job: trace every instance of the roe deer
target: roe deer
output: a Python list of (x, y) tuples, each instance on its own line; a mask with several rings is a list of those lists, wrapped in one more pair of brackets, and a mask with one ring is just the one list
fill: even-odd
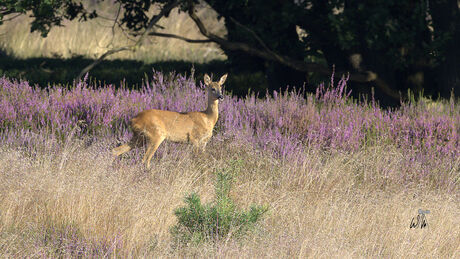
[(144, 139), (147, 140), (147, 149), (142, 162), (150, 169), (150, 161), (159, 146), (165, 139), (173, 142), (192, 143), (196, 149), (200, 148), (203, 150), (211, 137), (213, 129), (218, 119), (218, 101), (223, 99), (222, 90), (222, 86), (227, 78), (227, 74), (223, 75), (218, 82), (212, 82), (209, 76), (205, 73), (204, 82), (207, 87), (208, 97), (208, 103), (206, 111), (196, 112), (185, 112), (181, 113), (172, 111), (160, 110), (154, 109), (142, 111), (132, 119), (130, 127), (133, 132), (133, 137), (129, 142), (113, 149), (113, 154), (118, 156), (142, 144)]

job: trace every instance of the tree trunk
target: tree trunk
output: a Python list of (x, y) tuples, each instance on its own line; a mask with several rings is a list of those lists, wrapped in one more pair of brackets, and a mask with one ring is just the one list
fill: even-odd
[[(216, 9), (225, 19), (227, 31), (227, 38), (229, 42), (245, 42), (262, 50), (266, 50), (265, 47), (276, 53), (301, 60), (305, 55), (304, 48), (300, 42), (296, 30), (296, 25), (294, 21), (286, 17), (286, 12), (281, 10), (286, 7), (286, 3), (281, 2), (260, 0), (250, 2), (244, 7), (245, 11), (241, 12), (231, 11), (220, 9)], [(301, 87), (306, 78), (304, 72), (299, 71), (275, 61), (268, 60), (258, 57), (248, 55), (248, 53), (243, 51), (226, 49), (222, 46), (233, 69), (246, 72), (249, 71), (254, 72), (261, 71), (265, 73), (270, 91), (286, 87), (286, 85)], [(257, 34), (267, 46), (262, 46), (258, 40), (247, 29), (235, 23), (235, 21), (242, 23)], [(280, 10), (276, 13), (272, 10)]]
[(459, 6), (456, 0), (437, 0), (435, 1), (430, 1), (431, 6), (434, 31), (436, 37), (441, 37), (443, 33), (449, 32), (450, 36), (443, 49), (445, 58), (437, 68), (436, 79), (439, 85), (439, 91), (443, 97), (449, 97), (452, 90), (456, 96), (460, 96), (460, 46), (459, 48), (460, 40), (460, 21)]

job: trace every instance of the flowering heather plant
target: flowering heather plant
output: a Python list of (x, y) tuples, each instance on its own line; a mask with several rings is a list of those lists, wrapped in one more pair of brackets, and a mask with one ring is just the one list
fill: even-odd
[[(394, 110), (383, 110), (374, 101), (358, 103), (350, 98), (350, 92), (346, 88), (348, 78), (343, 77), (335, 86), (332, 79), (327, 88), (323, 83), (318, 87), (315, 95), (305, 95), (303, 91), (294, 89), (283, 92), (274, 91), (271, 96), (267, 94), (264, 98), (258, 98), (253, 94), (243, 98), (228, 96), (221, 102), (219, 120), (216, 126), (215, 139), (226, 140), (236, 139), (246, 143), (250, 143), (256, 150), (270, 154), (279, 159), (302, 161), (302, 152), (309, 147), (331, 150), (356, 151), (363, 147), (380, 143), (391, 144), (416, 153), (419, 159), (433, 159), (437, 156), (459, 157), (460, 153), (459, 135), (460, 109), (453, 99), (448, 103), (438, 103), (430, 106), (423, 102), (415, 103), (402, 103), (401, 108)], [(205, 109), (206, 97), (203, 83), (196, 85), (193, 72), (189, 77), (172, 73), (166, 76), (156, 71), (150, 81), (146, 81), (139, 90), (130, 90), (123, 85), (117, 89), (114, 85), (100, 85), (88, 83), (87, 77), (70, 88), (57, 85), (42, 89), (25, 81), (10, 80), (4, 77), (0, 79), (0, 122), (2, 141), (10, 142), (13, 135), (19, 139), (30, 138), (31, 134), (60, 136), (73, 132), (76, 126), (80, 130), (74, 134), (78, 137), (86, 136), (128, 139), (130, 134), (128, 127), (130, 118), (144, 109), (159, 109), (183, 112)]]
[[(327, 257), (404, 257), (411, 256), (451, 258), (458, 254), (458, 233), (460, 157), (459, 135), (460, 107), (454, 100), (435, 102), (424, 99), (402, 103), (398, 109), (383, 110), (373, 101), (358, 102), (350, 97), (346, 77), (338, 81), (320, 85), (312, 95), (295, 89), (273, 92), (259, 98), (253, 94), (240, 98), (227, 95), (219, 106), (219, 119), (205, 155), (192, 153), (191, 148), (167, 142), (161, 145), (153, 167), (147, 172), (140, 161), (144, 152), (141, 147), (120, 159), (114, 158), (110, 150), (120, 142), (126, 142), (131, 136), (129, 121), (139, 111), (152, 108), (185, 111), (204, 110), (206, 103), (204, 85), (196, 81), (192, 72), (191, 76), (156, 73), (138, 89), (129, 89), (123, 84), (119, 87), (89, 82), (87, 78), (69, 87), (53, 85), (43, 89), (23, 81), (0, 78), (0, 257), (148, 257), (293, 257), (316, 258), (320, 255)], [(219, 207), (207, 202), (213, 195), (214, 173), (229, 167), (235, 181), (229, 196), (237, 207), (246, 207), (252, 204), (266, 204), (271, 209), (260, 222), (261, 227), (240, 240), (230, 240), (233, 233), (210, 244), (171, 248), (174, 237), (168, 229), (178, 222), (174, 215), (174, 208), (184, 208), (184, 193), (197, 193), (210, 208)], [(429, 236), (424, 229), (409, 229), (410, 220), (418, 209), (436, 211), (428, 219)], [(223, 224), (219, 217), (207, 217), (214, 226)], [(233, 219), (248, 220), (237, 213)], [(201, 231), (203, 224), (193, 225)]]

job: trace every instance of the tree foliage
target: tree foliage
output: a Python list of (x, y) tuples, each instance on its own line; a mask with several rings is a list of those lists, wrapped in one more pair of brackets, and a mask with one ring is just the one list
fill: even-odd
[[(302, 17), (308, 18), (298, 21), (308, 34), (304, 41), (306, 45), (324, 53), (324, 56), (329, 64), (333, 63), (343, 70), (352, 71), (360, 71), (367, 70), (374, 71), (390, 85), (399, 90), (410, 88), (416, 90), (436, 84), (436, 80), (431, 81), (427, 78), (435, 78), (436, 70), (442, 62), (444, 62), (448, 52), (453, 52), (458, 56), (458, 51), (449, 48), (447, 42), (459, 33), (459, 25), (452, 20), (452, 28), (448, 32), (436, 26), (435, 20), (432, 16), (433, 11), (429, 4), (433, 6), (440, 1), (406, 1), (390, 0), (364, 1), (314, 1), (304, 2)], [(456, 20), (459, 21), (458, 6), (455, 11)]]
[[(412, 1), (386, 0), (367, 1), (351, 0), (299, 0), (287, 1), (265, 0), (230, 0), (226, 1), (210, 0), (203, 1), (193, 0), (141, 0), (137, 1), (117, 0), (113, 2), (119, 4), (123, 14), (117, 24), (135, 35), (172, 37), (196, 43), (213, 41), (220, 45), (226, 53), (233, 68), (243, 70), (264, 71), (270, 82), (274, 82), (275, 88), (287, 83), (298, 84), (317, 75), (330, 75), (334, 64), (338, 75), (345, 72), (350, 72), (350, 80), (359, 86), (375, 86), (380, 92), (397, 99), (400, 92), (405, 92), (409, 88), (416, 91), (424, 90), (431, 94), (440, 93), (447, 97), (453, 88), (458, 95), (460, 91), (460, 49), (456, 45), (460, 40), (460, 15), (457, 0)], [(30, 14), (34, 19), (31, 25), (31, 31), (40, 31), (44, 37), (52, 26), (60, 26), (62, 20), (78, 18), (84, 20), (97, 17), (97, 12), (86, 9), (82, 3), (70, 0), (53, 0), (41, 1), (31, 0), (21, 1), (1, 0), (0, 5), (0, 22), (9, 14)], [(169, 35), (156, 32), (156, 22), (162, 17), (168, 17), (171, 7), (177, 7), (181, 11), (187, 12), (207, 40), (188, 39), (180, 35)], [(195, 9), (204, 2), (212, 8), (224, 19), (228, 34), (225, 38), (214, 35), (196, 14)], [(151, 10), (154, 5), (163, 7), (163, 12), (152, 17)]]
[(0, 24), (2, 24), (6, 15), (15, 14), (15, 15), (28, 14), (34, 18), (31, 24), (31, 32), (39, 31), (43, 37), (46, 37), (48, 33), (53, 26), (61, 26), (61, 22), (65, 19), (72, 20), (77, 18), (81, 21), (85, 21), (89, 18), (90, 19), (97, 17), (97, 13), (95, 11), (91, 12), (86, 11), (82, 3), (69, 0), (46, 0), (42, 1), (36, 0), (24, 0), (20, 1), (12, 0), (0, 0)]

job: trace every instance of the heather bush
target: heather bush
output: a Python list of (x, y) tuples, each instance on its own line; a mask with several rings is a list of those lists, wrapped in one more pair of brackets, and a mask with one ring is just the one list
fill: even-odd
[[(247, 144), (256, 151), (285, 162), (301, 164), (305, 162), (305, 150), (315, 148), (328, 152), (355, 152), (367, 147), (384, 144), (402, 149), (407, 155), (407, 163), (429, 164), (440, 159), (454, 159), (460, 155), (459, 133), (460, 129), (460, 110), (453, 97), (449, 101), (427, 102), (426, 100), (405, 102), (397, 109), (382, 109), (374, 100), (358, 102), (350, 98), (350, 92), (346, 86), (348, 78), (345, 77), (338, 81), (319, 85), (314, 95), (306, 94), (304, 90), (294, 88), (281, 92), (267, 93), (265, 97), (259, 98), (254, 94), (239, 98), (227, 94), (220, 104), (220, 112), (213, 139), (219, 143)], [(206, 97), (203, 83), (196, 83), (193, 71), (189, 76), (173, 73), (166, 75), (154, 71), (153, 77), (145, 82), (139, 90), (131, 90), (124, 84), (117, 88), (113, 85), (88, 83), (87, 77), (70, 87), (55, 85), (43, 89), (36, 86), (32, 86), (26, 81), (11, 80), (4, 77), (0, 79), (0, 132), (3, 144), (21, 145), (27, 147), (32, 147), (41, 142), (44, 136), (55, 138), (58, 145), (64, 141), (64, 136), (78, 125), (79, 129), (74, 136), (87, 139), (91, 142), (106, 139), (116, 142), (125, 142), (132, 136), (128, 128), (129, 120), (137, 113), (145, 109), (165, 109), (181, 112), (205, 109)], [(423, 166), (423, 175), (435, 177), (433, 168)]]
[[(182, 111), (201, 110), (205, 108), (206, 98), (203, 85), (192, 75), (156, 73), (139, 89), (90, 82), (86, 79), (69, 86), (50, 85), (44, 89), (24, 81), (0, 78), (0, 215), (0, 257), (57, 257), (120, 257), (127, 258), (196, 257), (303, 258), (334, 257), (406, 257), (411, 256), (453, 258), (458, 252), (459, 225), (455, 223), (459, 214), (460, 153), (459, 140), (460, 108), (456, 99), (435, 101), (424, 98), (402, 102), (400, 107), (384, 110), (373, 100), (359, 102), (351, 98), (346, 78), (320, 85), (314, 94), (308, 94), (302, 89), (268, 93), (264, 96), (249, 95), (242, 99), (227, 94), (219, 106), (220, 114), (213, 136), (204, 153), (195, 155), (190, 146), (166, 142), (160, 146), (151, 169), (145, 170), (141, 162), (144, 149), (138, 148), (120, 158), (114, 158), (110, 150), (120, 142), (126, 142), (131, 136), (128, 126), (129, 119), (142, 109), (155, 108)], [(409, 229), (410, 220), (419, 209), (431, 210), (426, 229)], [(249, 234), (262, 215), (260, 234)], [(267, 207), (250, 208), (251, 204), (267, 204), (271, 213), (262, 213)], [(183, 204), (183, 193), (196, 192), (188, 196)], [(215, 171), (221, 172), (219, 181), (215, 180)], [(177, 249), (170, 250), (173, 243)]]

